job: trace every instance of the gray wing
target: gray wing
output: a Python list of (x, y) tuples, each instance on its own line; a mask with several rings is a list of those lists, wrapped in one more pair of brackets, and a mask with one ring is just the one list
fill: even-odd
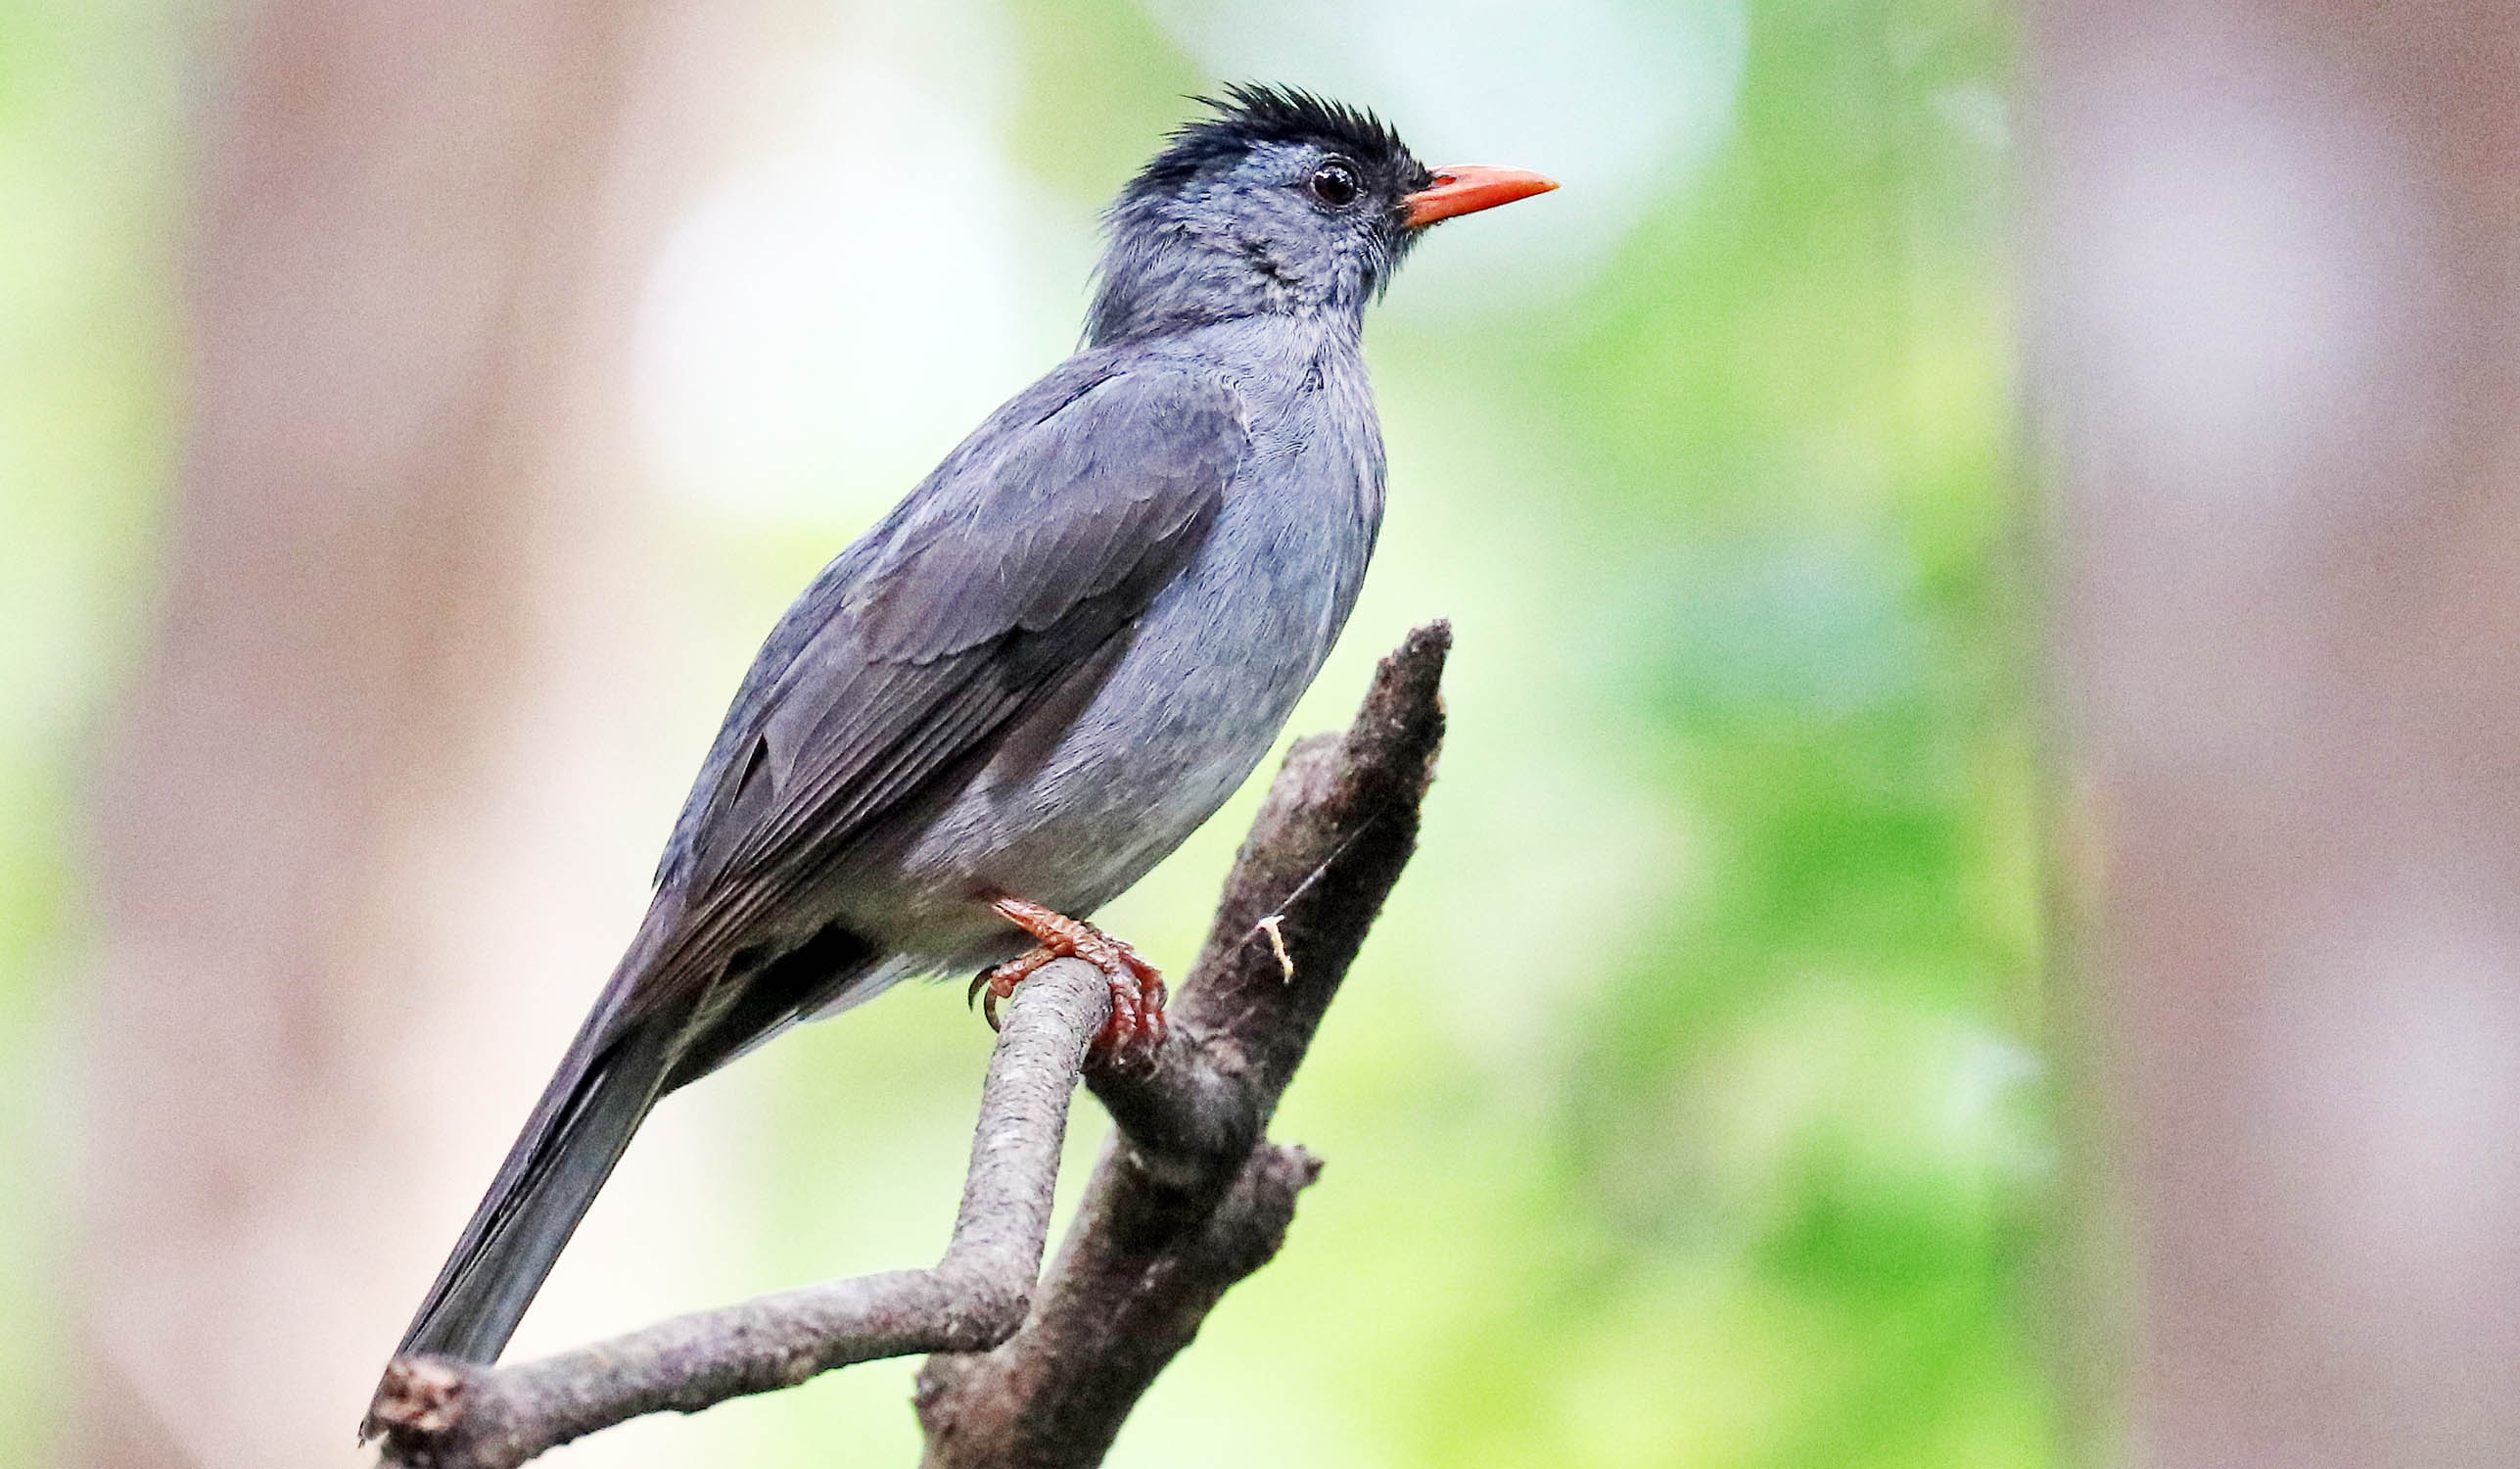
[(1013, 401), (960, 448), (878, 528), (841, 556), (782, 622), (748, 679), (669, 847), (652, 923), (665, 921), (673, 932), (642, 932), (635, 993), (618, 996), (634, 1013), (714, 977), (825, 865), (848, 850), (877, 819), (991, 750), (1017, 715), (1121, 635), (1183, 565), (1205, 534), (1249, 444), (1238, 403), (1223, 382), (1175, 369), (1098, 370), (1086, 358)]

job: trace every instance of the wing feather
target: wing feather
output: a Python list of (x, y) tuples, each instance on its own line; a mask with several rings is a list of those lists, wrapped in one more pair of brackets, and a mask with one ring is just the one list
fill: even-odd
[(970, 769), (1021, 715), (1124, 633), (1200, 543), (1249, 445), (1235, 393), (1217, 379), (1175, 368), (1115, 369), (1087, 357), (1012, 402), (955, 452), (884, 523), (840, 556), (782, 621), (746, 681), (668, 849), (652, 918), (674, 931), (641, 934), (647, 955), (626, 1009), (636, 1014), (690, 984), (709, 984), (766, 925), (778, 924), (815, 875), (845, 856), (872, 826), (951, 771)]

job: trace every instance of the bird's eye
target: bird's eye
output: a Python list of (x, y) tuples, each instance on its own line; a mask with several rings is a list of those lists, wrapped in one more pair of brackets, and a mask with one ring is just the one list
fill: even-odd
[(1308, 188), (1313, 197), (1321, 203), (1331, 208), (1344, 208), (1354, 203), (1359, 196), (1360, 187), (1353, 171), (1343, 165), (1333, 163), (1323, 166), (1308, 180)]

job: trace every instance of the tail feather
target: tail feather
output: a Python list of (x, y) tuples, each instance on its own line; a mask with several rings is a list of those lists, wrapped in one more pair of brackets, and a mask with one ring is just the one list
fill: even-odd
[[(479, 1363), (494, 1362), (636, 1130), (661, 1096), (714, 1069), (846, 990), (872, 970), (878, 952), (868, 941), (832, 924), (783, 954), (739, 956), (731, 965), (739, 976), (713, 989), (726, 998), (712, 1008), (693, 987), (659, 978), (653, 934), (671, 930), (654, 913), (573, 1043), (402, 1337), (396, 1354), (425, 1353)], [(631, 1001), (641, 991), (678, 1000), (635, 1009)], [(363, 1440), (378, 1428), (373, 1412), (362, 1428)]]
[(663, 1016), (650, 1016), (621, 1034), (603, 1036), (600, 1017), (591, 1019), (537, 1106), (405, 1332), (396, 1355), (421, 1351), (484, 1364), (496, 1359), (574, 1231), (662, 1091), (677, 1055), (678, 1025)]

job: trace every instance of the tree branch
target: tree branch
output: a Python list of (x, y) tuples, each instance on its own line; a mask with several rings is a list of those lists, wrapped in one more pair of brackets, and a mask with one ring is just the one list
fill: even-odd
[(370, 1421), (384, 1436), (384, 1462), (424, 1469), (508, 1469), (561, 1444), (645, 1413), (698, 1410), (730, 1398), (794, 1386), (825, 1370), (861, 1361), (926, 1351), (984, 1349), (1004, 1339), (1021, 1320), (1042, 1260), (1067, 1111), (1088, 1042), (1109, 1017), (1108, 981), (1082, 961), (1062, 961), (1039, 971), (1016, 995), (992, 1058), (963, 1198), (951, 1242), (940, 1263), (932, 1269), (889, 1272), (802, 1289), (663, 1322), (597, 1345), (512, 1367), (494, 1368), (425, 1356), (398, 1358), (390, 1368)]
[(1255, 1146), (1408, 856), (1444, 727), (1437, 687), (1451, 639), (1448, 625), (1421, 627), (1381, 665), (1357, 719), (1343, 737), (1314, 736), (1294, 746), (1237, 858), (1201, 958), (1173, 1009), (1173, 1035), (1147, 1064), (1089, 1071), (1087, 1079), (1118, 1123), (1060, 1253), (1019, 1333), (986, 1354), (934, 1356), (922, 1371), (917, 1399), (930, 1469), (1085, 1469), (1099, 1462), (1137, 1399), (1190, 1339), (1223, 1293), (1274, 1257), (1292, 1216), (1296, 1193), (1318, 1175), (1319, 1163), (1297, 1147)]
[[(990, 1066), (966, 1187), (952, 1242), (938, 1266), (831, 1283), (682, 1317), (538, 1361), (499, 1369), (423, 1356), (397, 1360), (370, 1413), (389, 1464), (415, 1469), (511, 1469), (550, 1447), (651, 1411), (696, 1411), (736, 1396), (777, 1390), (853, 1361), (930, 1351), (916, 1398), (931, 1467), (1097, 1465), (1143, 1391), (1190, 1339), (1223, 1293), (1272, 1258), (1319, 1163), (1303, 1151), (1259, 1140), (1413, 845), (1443, 725), (1437, 688), (1451, 635), (1441, 622), (1419, 629), (1383, 663), (1350, 731), (1296, 743), (1238, 855), (1201, 957), (1173, 1007), (1170, 1035), (1152, 1054), (1086, 1071), (1085, 1046), (1108, 1017), (1108, 984), (1089, 965), (1067, 960), (1045, 968), (1020, 989)], [(1056, 1262), (1036, 1291), (1068, 1100), (1082, 1073), (1118, 1123)]]

